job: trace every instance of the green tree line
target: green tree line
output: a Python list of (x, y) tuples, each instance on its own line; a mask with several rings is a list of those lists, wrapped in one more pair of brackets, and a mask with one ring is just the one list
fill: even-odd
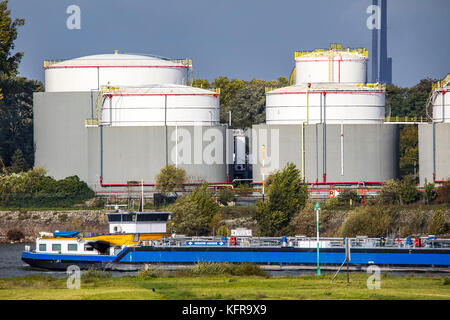
[(8, 1), (0, 1), (0, 88), (2, 95), (0, 102), (0, 168), (4, 171), (8, 169), (13, 172), (18, 172), (29, 169), (34, 165), (33, 125), (33, 92), (42, 91), (43, 87), (41, 82), (18, 76), (18, 68), (24, 52), (14, 52), (15, 47), (14, 42), (17, 38), (18, 28), (25, 23), (24, 19), (17, 19), (13, 20), (10, 15), (12, 13), (8, 9)]

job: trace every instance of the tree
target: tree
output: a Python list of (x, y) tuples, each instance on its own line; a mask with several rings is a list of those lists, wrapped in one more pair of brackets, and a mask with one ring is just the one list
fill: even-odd
[(206, 79), (194, 79), (191, 86), (205, 89), (210, 89), (211, 87), (208, 80)]
[(437, 189), (437, 196), (436, 201), (440, 203), (450, 203), (450, 180), (446, 180), (448, 181), (444, 181)]
[(173, 214), (171, 219), (168, 223), (168, 229), (172, 231), (190, 236), (201, 236), (210, 234), (219, 227), (221, 220), (222, 220), (218, 209), (219, 208), (212, 197), (212, 193), (207, 190), (207, 184), (203, 184), (202, 186), (192, 191), (189, 195), (178, 198), (175, 204), (169, 207), (169, 209)]
[(399, 162), (400, 176), (403, 176), (414, 173), (414, 167), (416, 164), (416, 169), (417, 171), (418, 159), (418, 129), (417, 125), (406, 125), (400, 130), (399, 153), (400, 157)]
[(43, 87), (41, 82), (31, 80), (21, 77), (17, 77), (18, 67), (23, 54), (20, 52), (12, 54), (14, 47), (14, 42), (17, 37), (17, 31), (18, 27), (24, 24), (24, 19), (18, 19), (12, 20), (8, 8), (8, 1), (0, 1), (0, 88), (3, 98), (0, 102), (0, 157), (4, 160), (6, 167), (10, 165), (13, 154), (19, 148), (23, 153), (26, 162), (31, 166), (34, 162), (33, 128), (32, 99), (33, 92), (42, 91)]
[(442, 234), (446, 232), (446, 226), (444, 213), (440, 210), (436, 210), (433, 215), (431, 220), (428, 226), (428, 232), (435, 235)]
[(262, 236), (285, 235), (292, 232), (289, 225), (292, 219), (305, 204), (308, 198), (308, 192), (307, 185), (301, 183), (300, 172), (293, 163), (288, 163), (282, 170), (277, 172), (269, 179), (271, 182), (267, 189), (267, 200), (264, 202), (258, 202), (254, 217), (258, 224), (259, 229)]
[(14, 42), (17, 37), (17, 31), (18, 27), (24, 25), (25, 22), (24, 19), (18, 19), (12, 20), (10, 16), (10, 10), (8, 10), (8, 0), (0, 1), (0, 76), (2, 79), (6, 77), (13, 77), (17, 75), (17, 70), (20, 62), (24, 52), (18, 52), (14, 54), (11, 53), (15, 46)]
[(265, 88), (268, 87), (276, 88), (286, 86), (290, 83), (285, 77), (280, 77), (276, 80), (272, 81), (267, 81), (260, 79), (253, 79), (249, 82), (235, 79), (230, 80), (226, 77), (219, 77), (214, 80), (212, 87), (221, 89), (220, 100), (221, 107), (220, 116), (221, 122), (229, 123), (229, 111), (231, 111), (232, 121), (233, 127), (242, 129), (250, 127), (254, 124), (260, 123), (265, 121)]
[(424, 188), (424, 195), (425, 201), (427, 204), (431, 202), (436, 198), (437, 194), (436, 190), (435, 185), (433, 182), (429, 183), (425, 177)]
[(11, 165), (8, 169), (8, 172), (13, 173), (17, 173), (25, 171), (30, 168), (29, 167), (29, 166), (23, 155), (22, 151), (18, 148), (12, 157), (11, 161)]
[(163, 193), (173, 192), (177, 190), (183, 189), (183, 184), (186, 180), (186, 173), (184, 169), (175, 167), (174, 165), (167, 165), (166, 167), (162, 168), (160, 172), (156, 177), (156, 189)]

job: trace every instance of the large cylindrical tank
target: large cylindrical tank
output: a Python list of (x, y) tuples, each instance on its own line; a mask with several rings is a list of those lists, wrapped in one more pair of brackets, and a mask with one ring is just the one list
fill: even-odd
[(266, 124), (314, 124), (318, 123), (371, 124), (382, 123), (385, 115), (385, 90), (383, 86), (379, 85), (372, 85), (369, 87), (365, 85), (335, 84), (311, 84), (310, 86), (306, 85), (295, 85), (274, 90), (266, 93)]
[(433, 122), (439, 122), (450, 123), (450, 92), (449, 94), (450, 88), (450, 74), (444, 79), (434, 84), (432, 89), (431, 100), (433, 116)]
[(188, 70), (191, 66), (190, 60), (172, 60), (164, 59), (148, 56), (125, 54), (116, 53), (112, 54), (93, 55), (60, 62), (52, 61), (44, 61), (45, 75), (45, 92), (51, 92), (84, 91), (97, 90), (106, 85), (123, 86), (143, 86), (151, 84), (175, 84), (186, 85), (188, 81)]
[(296, 52), (295, 57), (296, 74), (295, 75), (295, 84), (318, 83), (367, 83), (367, 72), (368, 52), (364, 49), (332, 49), (328, 50), (320, 49), (309, 52)]
[(166, 125), (170, 126), (213, 125), (219, 125), (220, 121), (219, 94), (213, 91), (193, 87), (178, 85), (155, 85), (151, 86), (138, 88), (121, 88), (115, 91), (106, 91), (102, 92), (103, 96), (100, 103), (100, 111), (101, 121), (103, 125), (112, 126), (162, 126)]

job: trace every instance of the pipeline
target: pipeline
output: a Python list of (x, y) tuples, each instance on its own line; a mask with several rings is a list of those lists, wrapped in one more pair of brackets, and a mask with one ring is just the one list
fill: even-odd
[(442, 90), (442, 120), (440, 121), (434, 121), (433, 119), (432, 128), (432, 145), (433, 151), (432, 149), (433, 157), (433, 175), (432, 173), (433, 179), (433, 183), (443, 183), (446, 181), (444, 180), (436, 180), (436, 123), (443, 123), (445, 119), (444, 117), (445, 93), (449, 91), (447, 90)]
[(326, 183), (326, 92), (323, 92), (323, 183)]

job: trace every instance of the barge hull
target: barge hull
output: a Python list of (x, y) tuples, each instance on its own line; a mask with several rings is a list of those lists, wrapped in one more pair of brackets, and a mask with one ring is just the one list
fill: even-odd
[[(103, 256), (44, 254), (23, 251), (22, 260), (32, 267), (53, 270), (66, 270), (69, 265), (76, 265), (83, 269), (87, 269), (91, 267), (107, 270), (121, 270), (126, 271), (139, 270), (146, 264), (169, 264), (176, 265), (206, 262), (253, 263), (263, 265), (313, 265), (317, 263), (317, 253), (315, 248), (295, 248), (291, 247), (275, 248), (216, 247), (158, 247), (144, 246), (140, 247), (129, 247), (116, 256)], [(387, 266), (445, 268), (450, 266), (450, 250), (425, 248), (418, 249), (396, 248), (353, 248), (351, 254), (350, 266), (370, 265)], [(320, 265), (340, 265), (345, 259), (345, 251), (340, 248), (328, 248), (319, 250)]]

